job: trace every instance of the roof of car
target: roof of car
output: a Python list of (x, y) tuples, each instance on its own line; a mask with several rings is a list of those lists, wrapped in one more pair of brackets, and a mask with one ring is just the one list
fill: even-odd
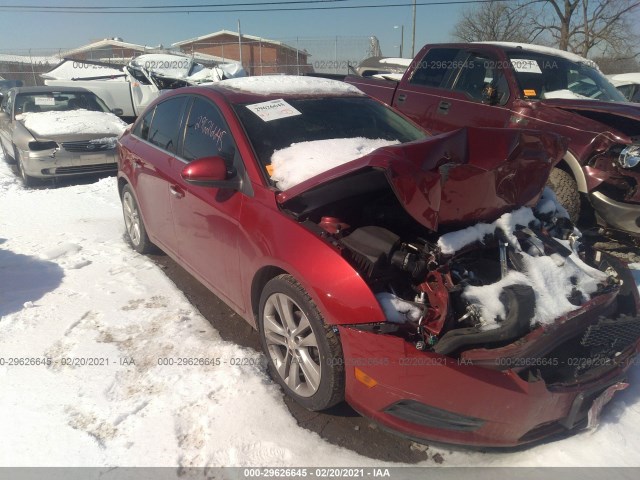
[(13, 90), (15, 90), (17, 94), (22, 93), (53, 93), (57, 92), (61, 93), (70, 92), (91, 92), (85, 88), (79, 87), (66, 87), (44, 86), (36, 86), (34, 87), (14, 87)]
[(241, 103), (245, 101), (251, 101), (261, 97), (265, 100), (277, 98), (339, 96), (366, 96), (359, 89), (347, 83), (324, 78), (288, 75), (246, 77), (226, 80), (204, 87), (218, 91), (233, 103)]

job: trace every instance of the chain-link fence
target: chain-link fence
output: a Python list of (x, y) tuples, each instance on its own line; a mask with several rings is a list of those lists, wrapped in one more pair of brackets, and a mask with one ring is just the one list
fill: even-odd
[(354, 67), (365, 58), (381, 55), (379, 44), (376, 37), (301, 37), (277, 39), (264, 39), (249, 35), (232, 38), (231, 32), (223, 40), (205, 39), (188, 43), (182, 42), (172, 50), (152, 48), (130, 44), (125, 47), (115, 45), (105, 45), (103, 41), (97, 48), (59, 49), (0, 50), (0, 77), (9, 80), (20, 80), (26, 85), (42, 85), (43, 81), (40, 75), (50, 71), (65, 58), (81, 61), (100, 62), (113, 65), (124, 65), (132, 58), (147, 53), (174, 53), (193, 56), (195, 60), (208, 66), (219, 63), (236, 62), (241, 61), (246, 71), (251, 75), (290, 74), (347, 74), (350, 67)]

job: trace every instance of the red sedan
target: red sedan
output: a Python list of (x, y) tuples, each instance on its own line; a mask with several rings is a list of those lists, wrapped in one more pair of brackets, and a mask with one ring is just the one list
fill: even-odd
[(626, 385), (624, 376), (639, 348), (638, 292), (626, 266), (584, 244), (553, 195), (543, 188), (550, 170), (565, 152), (564, 142), (559, 137), (529, 131), (502, 129), (462, 129), (431, 138), (412, 122), (344, 83), (301, 77), (256, 77), (226, 81), (215, 86), (178, 89), (158, 98), (120, 139), (118, 184), (128, 239), (135, 250), (145, 254), (154, 244), (165, 251), (258, 330), (272, 376), (287, 394), (309, 410), (322, 410), (345, 400), (361, 413), (406, 436), (464, 444), (512, 446), (595, 423), (603, 404)]

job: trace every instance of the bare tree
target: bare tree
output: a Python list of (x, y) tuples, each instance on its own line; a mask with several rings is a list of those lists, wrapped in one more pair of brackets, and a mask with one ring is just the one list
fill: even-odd
[(542, 11), (532, 17), (535, 26), (534, 31), (542, 34), (547, 41), (560, 49), (572, 51), (586, 57), (595, 48), (610, 55), (636, 55), (632, 52), (637, 49), (638, 41), (638, 36), (634, 33), (631, 22), (631, 16), (640, 15), (640, 0), (528, 0), (520, 4), (525, 7), (531, 7), (536, 4), (542, 7)]
[(493, 41), (530, 42), (535, 39), (536, 33), (531, 30), (531, 12), (528, 6), (515, 4), (497, 0), (481, 4), (473, 8), (463, 10), (461, 17), (454, 27), (452, 34), (456, 39), (466, 42), (481, 41)]

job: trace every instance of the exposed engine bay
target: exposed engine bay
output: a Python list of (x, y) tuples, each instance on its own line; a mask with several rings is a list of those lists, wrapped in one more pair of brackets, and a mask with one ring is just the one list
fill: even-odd
[[(543, 378), (548, 381), (574, 381), (603, 358), (613, 358), (640, 338), (640, 321), (623, 315), (636, 315), (632, 294), (620, 267), (586, 245), (551, 190), (546, 190), (535, 209), (523, 207), (500, 217), (496, 222), (436, 233), (417, 224), (400, 205), (392, 194), (371, 196), (346, 203), (327, 205), (308, 216), (303, 223), (331, 243), (367, 282), (387, 316), (387, 322), (356, 327), (384, 334), (401, 336), (418, 349), (493, 368), (505, 369), (516, 366), (523, 378)], [(578, 357), (595, 360), (587, 365), (572, 365), (563, 372), (560, 358)], [(523, 355), (539, 359), (553, 355), (554, 362), (535, 362), (535, 369), (521, 361)], [(555, 332), (559, 340), (536, 342), (542, 332)]]

